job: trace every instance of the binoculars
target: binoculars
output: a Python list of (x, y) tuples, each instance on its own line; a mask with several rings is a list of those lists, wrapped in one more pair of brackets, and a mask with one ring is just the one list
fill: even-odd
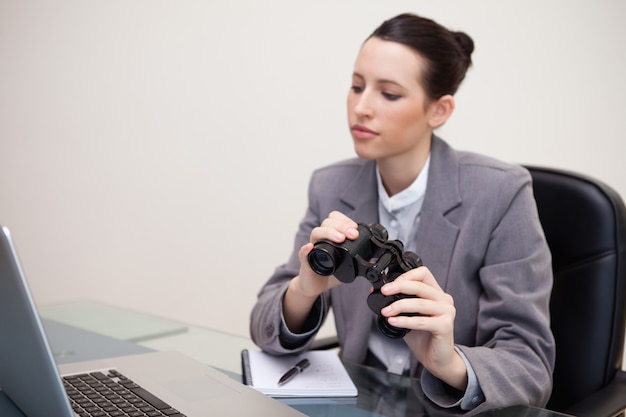
[(325, 240), (317, 241), (308, 256), (308, 263), (316, 274), (323, 276), (334, 275), (338, 280), (344, 283), (351, 283), (359, 276), (365, 277), (373, 286), (373, 292), (368, 296), (367, 303), (371, 310), (377, 314), (377, 325), (381, 332), (391, 338), (403, 338), (410, 330), (390, 325), (387, 320), (380, 312), (383, 308), (397, 300), (405, 298), (415, 298), (415, 295), (398, 294), (390, 296), (383, 295), (379, 290), (383, 285), (394, 280), (403, 273), (423, 265), (418, 255), (409, 251), (404, 251), (404, 245), (398, 240), (388, 240), (387, 230), (381, 225), (376, 223), (368, 224), (358, 223), (359, 237), (354, 240), (346, 240), (340, 244)]

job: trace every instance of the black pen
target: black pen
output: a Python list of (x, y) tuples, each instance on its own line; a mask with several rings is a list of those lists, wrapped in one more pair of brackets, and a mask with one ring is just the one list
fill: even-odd
[(282, 376), (278, 382), (279, 386), (283, 385), (288, 382), (310, 365), (309, 360), (305, 358), (300, 361), (292, 367)]

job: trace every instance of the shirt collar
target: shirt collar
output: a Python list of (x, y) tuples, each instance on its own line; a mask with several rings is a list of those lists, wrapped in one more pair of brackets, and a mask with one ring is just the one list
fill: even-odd
[(425, 164), (418, 176), (411, 185), (397, 194), (391, 197), (389, 197), (382, 183), (382, 180), (377, 166), (376, 168), (376, 172), (379, 200), (380, 202), (389, 213), (392, 213), (419, 201), (425, 194), (428, 177), (428, 173), (430, 160), (430, 155), (429, 155)]

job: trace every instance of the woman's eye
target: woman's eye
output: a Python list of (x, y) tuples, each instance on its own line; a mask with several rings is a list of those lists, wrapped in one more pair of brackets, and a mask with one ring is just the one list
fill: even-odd
[(383, 92), (382, 94), (386, 99), (390, 101), (394, 101), (400, 98), (401, 96), (396, 94), (388, 93)]
[(351, 85), (351, 90), (355, 93), (359, 93), (363, 91), (363, 87), (355, 85), (353, 85), (352, 87)]

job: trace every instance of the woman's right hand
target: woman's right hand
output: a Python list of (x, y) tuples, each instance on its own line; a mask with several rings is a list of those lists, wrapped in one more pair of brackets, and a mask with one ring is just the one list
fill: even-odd
[(301, 264), (299, 274), (291, 280), (283, 301), (283, 312), (286, 323), (290, 330), (297, 333), (300, 329), (318, 296), (325, 291), (341, 284), (334, 276), (322, 276), (315, 273), (308, 263), (308, 256), (317, 241), (324, 239), (340, 244), (347, 239), (353, 240), (358, 237), (357, 223), (338, 211), (333, 211), (320, 225), (312, 230), (309, 242), (301, 247), (298, 255)]

